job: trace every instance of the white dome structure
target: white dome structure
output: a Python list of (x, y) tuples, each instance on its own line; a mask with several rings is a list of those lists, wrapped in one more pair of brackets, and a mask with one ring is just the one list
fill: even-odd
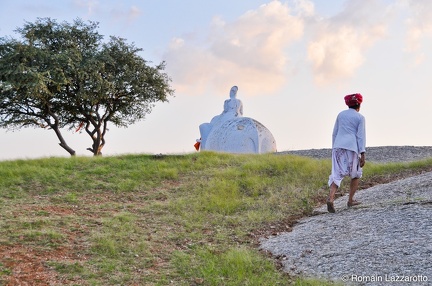
[(226, 121), (216, 129), (212, 129), (207, 137), (204, 145), (201, 145), (201, 150), (209, 150), (232, 153), (262, 153), (277, 152), (276, 143), (274, 138), (270, 131), (262, 124), (256, 120), (248, 117), (240, 117), (232, 119)]
[(211, 123), (204, 123), (199, 126), (201, 137), (195, 145), (197, 149), (231, 153), (263, 153), (276, 152), (276, 142), (270, 131), (262, 124), (256, 120), (248, 117), (243, 117), (243, 103), (235, 97), (239, 87), (233, 86), (230, 91), (230, 99), (224, 101), (224, 109), (222, 113), (212, 118)]

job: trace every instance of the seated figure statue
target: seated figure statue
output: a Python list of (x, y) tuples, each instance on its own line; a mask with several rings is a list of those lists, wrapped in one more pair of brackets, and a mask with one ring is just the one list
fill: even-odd
[(196, 149), (235, 153), (259, 153), (272, 152), (276, 151), (276, 143), (270, 131), (259, 122), (251, 118), (243, 117), (243, 104), (237, 97), (238, 86), (233, 86), (230, 90), (230, 99), (225, 100), (223, 112), (219, 115), (213, 117), (210, 123), (202, 123), (199, 127), (201, 137), (195, 145)]
[(219, 115), (213, 117), (210, 123), (204, 123), (199, 126), (201, 138), (201, 149), (205, 143), (208, 136), (211, 130), (220, 126), (224, 121), (237, 117), (241, 117), (243, 114), (243, 106), (240, 100), (236, 98), (237, 94), (238, 88), (237, 86), (233, 86), (230, 91), (230, 99), (225, 100), (223, 112)]
[[(238, 88), (237, 86), (233, 86), (230, 91), (230, 99), (225, 100), (224, 105), (224, 109), (222, 113), (219, 117), (223, 117), (222, 121), (223, 120), (230, 119), (234, 117), (241, 117), (243, 114), (243, 106), (242, 102), (238, 99), (236, 98), (237, 94)], [(215, 120), (216, 117), (211, 120)]]

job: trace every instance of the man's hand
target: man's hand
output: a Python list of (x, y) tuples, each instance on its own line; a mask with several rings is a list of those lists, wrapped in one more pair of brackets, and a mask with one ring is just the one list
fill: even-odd
[(360, 162), (360, 167), (363, 167), (365, 164), (365, 153), (361, 153)]

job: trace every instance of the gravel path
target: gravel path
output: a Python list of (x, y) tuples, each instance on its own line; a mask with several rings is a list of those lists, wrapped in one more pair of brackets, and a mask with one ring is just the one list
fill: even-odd
[[(325, 205), (315, 210), (316, 215), (302, 220), (289, 232), (261, 240), (261, 248), (280, 259), (285, 271), (293, 275), (300, 275), (308, 277), (319, 277), (340, 282), (344, 285), (432, 285), (432, 172), (427, 173), (386, 184), (379, 185), (360, 191), (356, 194), (356, 199), (362, 201), (362, 205), (351, 208), (346, 207), (347, 195), (335, 200), (336, 214), (328, 213)], [(380, 162), (416, 160), (432, 156), (432, 147), (409, 147), (376, 147), (376, 158), (371, 148), (367, 148), (367, 159)], [(303, 151), (316, 158), (327, 158), (329, 149)]]
[[(386, 146), (382, 147), (366, 147), (366, 161), (379, 162), (381, 163), (386, 162), (393, 162), (414, 161), (432, 157), (432, 146)], [(321, 159), (331, 158), (331, 149), (312, 149), (308, 150), (301, 150), (289, 151), (277, 152), (280, 154), (291, 154), (310, 157)]]

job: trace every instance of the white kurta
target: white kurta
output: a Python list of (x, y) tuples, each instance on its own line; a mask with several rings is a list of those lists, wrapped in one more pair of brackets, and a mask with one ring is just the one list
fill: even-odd
[(343, 111), (338, 114), (334, 127), (332, 137), (332, 148), (339, 148), (353, 151), (359, 154), (365, 151), (366, 138), (365, 129), (365, 117), (354, 109), (350, 108)]
[(359, 154), (365, 152), (366, 137), (365, 132), (365, 117), (359, 113), (354, 109), (350, 108), (339, 113), (334, 126), (332, 137), (332, 171), (328, 183), (329, 187), (333, 182), (339, 187), (343, 178), (346, 176), (353, 178), (362, 178), (362, 169), (359, 165)]

